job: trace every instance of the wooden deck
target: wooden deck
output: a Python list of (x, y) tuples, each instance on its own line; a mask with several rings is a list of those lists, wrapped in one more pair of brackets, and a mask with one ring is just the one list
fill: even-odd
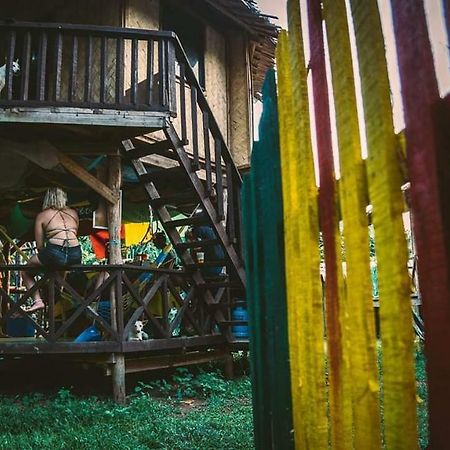
[(60, 107), (56, 106), (48, 107), (38, 106), (40, 107), (12, 107), (0, 107), (0, 125), (21, 123), (24, 124), (61, 124), (66, 125), (114, 127), (136, 128), (140, 130), (143, 134), (166, 127), (170, 116), (169, 111), (140, 111), (115, 109)]
[(126, 353), (153, 353), (161, 351), (171, 351), (178, 350), (183, 351), (210, 348), (226, 344), (226, 340), (223, 335), (204, 335), (206, 336), (178, 337), (167, 339), (151, 339), (143, 341), (121, 342), (105, 341), (76, 343), (71, 340), (61, 340), (51, 344), (41, 337), (34, 338), (24, 337), (6, 337), (0, 338), (0, 355), (61, 354), (77, 354)]

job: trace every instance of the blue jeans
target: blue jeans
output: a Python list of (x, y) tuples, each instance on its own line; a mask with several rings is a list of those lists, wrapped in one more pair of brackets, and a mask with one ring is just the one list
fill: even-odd
[(66, 246), (63, 246), (51, 243), (47, 243), (46, 246), (39, 250), (38, 257), (40, 261), (44, 266), (53, 267), (58, 267), (72, 265), (81, 263), (81, 247), (79, 246), (70, 247)]

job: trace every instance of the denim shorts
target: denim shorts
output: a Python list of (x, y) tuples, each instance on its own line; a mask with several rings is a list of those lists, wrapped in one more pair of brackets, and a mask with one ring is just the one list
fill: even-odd
[(39, 250), (38, 255), (39, 260), (44, 266), (55, 267), (65, 266), (77, 264), (81, 264), (81, 246), (76, 246), (72, 247), (57, 245), (58, 244), (47, 243), (46, 246)]

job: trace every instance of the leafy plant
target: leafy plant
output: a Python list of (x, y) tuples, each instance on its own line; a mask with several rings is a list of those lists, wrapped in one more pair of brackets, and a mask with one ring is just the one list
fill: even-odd
[[(193, 373), (185, 369), (177, 369), (169, 380), (164, 379), (147, 383), (139, 383), (126, 406), (118, 406), (108, 399), (100, 399), (96, 397), (80, 398), (75, 397), (70, 388), (61, 389), (54, 397), (47, 398), (40, 393), (21, 397), (0, 397), (0, 413), (2, 420), (0, 431), (0, 450), (57, 449), (99, 449), (112, 448), (120, 450), (142, 450), (146, 449), (189, 450), (197, 449), (208, 450), (218, 449), (241, 450), (253, 448), (251, 396), (250, 382), (248, 378), (232, 381), (224, 381), (219, 373)], [(189, 389), (205, 392), (188, 401), (174, 400), (171, 394), (181, 387), (185, 394)], [(157, 391), (171, 391), (162, 398), (153, 396)]]

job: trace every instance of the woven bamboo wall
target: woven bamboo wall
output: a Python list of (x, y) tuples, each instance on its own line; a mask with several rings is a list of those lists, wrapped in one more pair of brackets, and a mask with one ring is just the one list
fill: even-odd
[(226, 55), (226, 43), (224, 35), (219, 32), (211, 26), (207, 26), (205, 30), (205, 67), (206, 89), (208, 101), (218, 123), (226, 142), (228, 137), (228, 93), (227, 78)]
[[(160, 4), (159, 0), (126, 0), (124, 8), (124, 27), (131, 28), (155, 30), (160, 30)], [(145, 42), (139, 42), (138, 59), (138, 82), (140, 83), (147, 79), (147, 50)], [(125, 47), (125, 72), (124, 79), (125, 93), (130, 88), (131, 82), (131, 70), (129, 70), (131, 63), (131, 42), (126, 40)], [(159, 71), (158, 66), (158, 58), (157, 49), (155, 45), (154, 64), (156, 74)], [(140, 88), (138, 95), (144, 95)]]
[(250, 67), (248, 62), (246, 41), (242, 35), (238, 35), (234, 34), (228, 36), (228, 62), (229, 84), (229, 107), (230, 127), (229, 131), (230, 141), (230, 149), (238, 167), (248, 166), (250, 157), (250, 145), (252, 137), (252, 132), (250, 126), (251, 110), (250, 106), (251, 92), (249, 78), (249, 73)]

